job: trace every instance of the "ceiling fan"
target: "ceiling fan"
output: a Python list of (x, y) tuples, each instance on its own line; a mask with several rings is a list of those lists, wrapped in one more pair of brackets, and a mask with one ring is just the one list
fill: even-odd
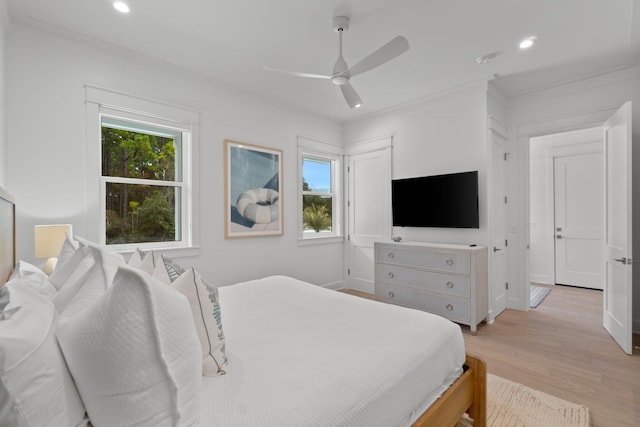
[(333, 28), (339, 35), (339, 55), (334, 65), (332, 75), (327, 75), (290, 71), (263, 66), (264, 70), (279, 72), (296, 76), (331, 80), (334, 84), (339, 86), (346, 101), (351, 108), (357, 108), (362, 105), (362, 101), (350, 82), (350, 78), (381, 65), (387, 62), (405, 52), (409, 49), (409, 44), (406, 38), (402, 36), (397, 36), (387, 43), (373, 52), (350, 68), (342, 55), (342, 33), (348, 29), (349, 25), (349, 18), (344, 16), (338, 16), (333, 19)]

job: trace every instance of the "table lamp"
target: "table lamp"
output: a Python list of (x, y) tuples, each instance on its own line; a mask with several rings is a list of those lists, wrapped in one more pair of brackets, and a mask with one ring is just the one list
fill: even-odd
[(45, 274), (50, 275), (55, 268), (57, 262), (57, 258), (61, 250), (68, 233), (71, 235), (72, 231), (72, 224), (57, 224), (53, 225), (34, 225), (35, 253), (35, 258), (48, 258), (43, 269)]

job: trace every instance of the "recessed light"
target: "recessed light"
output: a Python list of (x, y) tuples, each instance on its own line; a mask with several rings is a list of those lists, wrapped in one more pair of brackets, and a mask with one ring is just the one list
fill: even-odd
[(126, 3), (123, 1), (115, 1), (113, 4), (114, 7), (118, 12), (123, 13), (125, 14), (130, 12), (130, 8), (127, 3)]
[(532, 47), (535, 43), (536, 39), (536, 37), (534, 36), (523, 39), (519, 44), (519, 48), (522, 49), (528, 49)]

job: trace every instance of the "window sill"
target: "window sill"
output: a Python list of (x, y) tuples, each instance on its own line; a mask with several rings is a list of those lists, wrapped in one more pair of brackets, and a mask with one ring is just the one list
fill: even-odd
[(324, 237), (309, 237), (301, 239), (298, 239), (298, 246), (316, 245), (321, 244), (325, 244), (344, 243), (344, 236), (326, 236)]
[[(200, 246), (192, 246), (188, 247), (164, 247), (166, 248), (158, 247), (146, 249), (142, 249), (145, 251), (152, 251), (155, 253), (163, 254), (169, 258), (175, 259), (179, 258), (194, 257), (200, 255)], [(128, 255), (132, 253), (132, 250), (115, 251), (123, 255)]]

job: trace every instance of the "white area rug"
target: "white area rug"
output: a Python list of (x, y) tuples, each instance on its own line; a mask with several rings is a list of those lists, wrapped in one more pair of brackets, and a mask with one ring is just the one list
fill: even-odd
[(551, 288), (532, 285), (530, 285), (530, 294), (531, 292), (530, 301), (530, 308), (536, 308), (544, 299), (551, 291)]
[[(590, 427), (591, 423), (589, 410), (586, 406), (576, 404), (493, 375), (487, 373), (487, 427)], [(458, 423), (456, 427), (473, 427), (473, 421), (466, 417)]]

